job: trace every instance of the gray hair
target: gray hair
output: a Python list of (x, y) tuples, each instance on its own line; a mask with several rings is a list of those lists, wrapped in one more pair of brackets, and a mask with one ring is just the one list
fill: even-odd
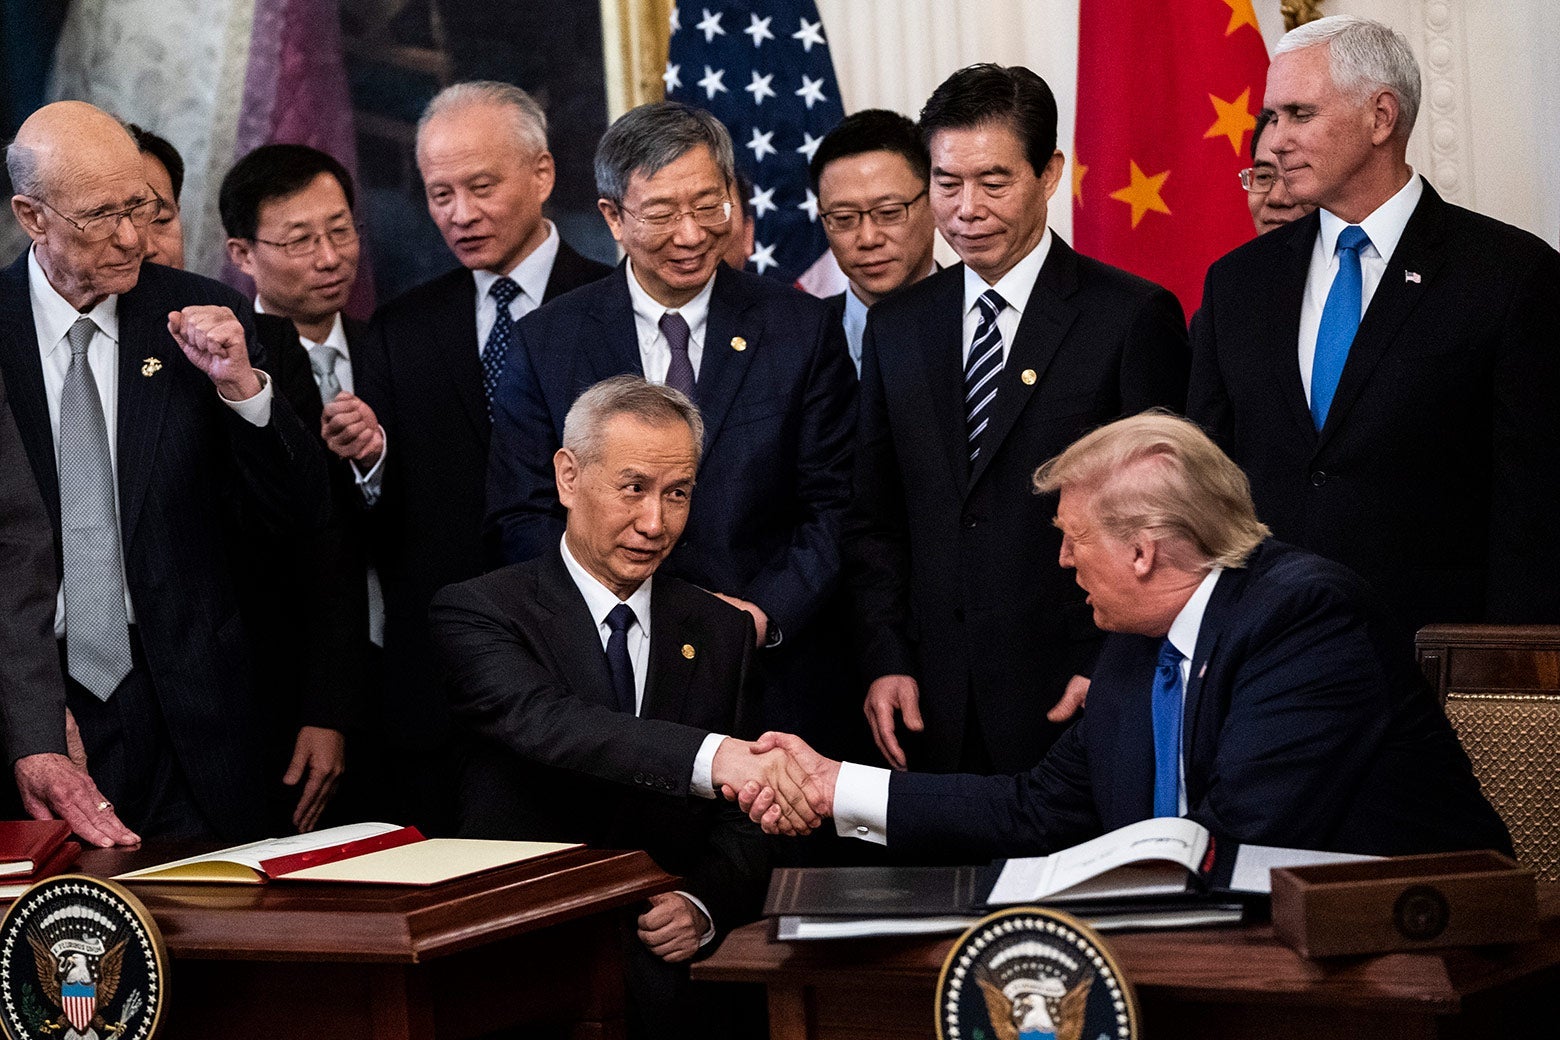
[(420, 142), (425, 127), (434, 117), (472, 107), (489, 106), (503, 109), (511, 118), (517, 145), (524, 153), (547, 152), (547, 121), (544, 111), (531, 95), (517, 86), (499, 81), (482, 80), (457, 83), (444, 88), (426, 106), (417, 124), (417, 137)]
[(1419, 66), (1405, 38), (1386, 24), (1355, 16), (1337, 15), (1322, 18), (1298, 27), (1285, 34), (1275, 47), (1274, 56), (1328, 43), (1332, 82), (1342, 91), (1353, 94), (1362, 100), (1377, 89), (1388, 89), (1399, 99), (1400, 117), (1394, 133), (1406, 139), (1414, 126), (1421, 99), (1421, 76)]
[(625, 374), (603, 380), (583, 392), (571, 406), (565, 418), (562, 442), (582, 466), (600, 459), (603, 449), (602, 441), (608, 420), (620, 415), (627, 415), (647, 424), (659, 426), (680, 422), (688, 427), (693, 440), (695, 467), (701, 459), (705, 426), (697, 407), (681, 392), (667, 386), (650, 382), (639, 376)]
[(637, 172), (648, 179), (699, 145), (707, 146), (726, 184), (735, 184), (735, 165), (732, 141), (726, 127), (709, 112), (679, 103), (663, 101), (639, 106), (625, 114), (610, 126), (601, 140), (594, 161), (595, 174), (599, 196), (619, 205), (626, 193), (631, 176)]
[(7, 171), (14, 193), (40, 198), (43, 193), (43, 178), (38, 154), (34, 149), (14, 142), (7, 146), (5, 159)]

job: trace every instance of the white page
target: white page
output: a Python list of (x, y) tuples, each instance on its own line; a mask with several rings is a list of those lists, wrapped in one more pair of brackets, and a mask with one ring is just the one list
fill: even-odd
[[(1116, 880), (1104, 880), (1087, 893), (1091, 899), (1104, 895), (1149, 894), (1184, 891), (1187, 872), (1195, 872), (1207, 847), (1207, 831), (1189, 819), (1164, 817), (1140, 821), (1050, 856), (1009, 860), (1001, 872), (988, 900), (995, 905), (1021, 904), (1058, 896), (1103, 874), (1129, 864), (1145, 864), (1140, 874), (1142, 886), (1119, 892)], [(1168, 869), (1149, 862), (1166, 860), (1174, 865)]]
[(212, 862), (231, 862), (241, 864), (259, 872), (261, 861), (282, 856), (332, 847), (399, 830), (400, 826), (386, 823), (370, 822), (344, 825), (275, 839), (267, 839), (162, 864), (125, 874), (119, 876), (132, 879), (147, 874), (189, 864)]
[(1232, 891), (1253, 892), (1267, 894), (1271, 891), (1271, 869), (1376, 859), (1381, 857), (1357, 854), (1251, 845), (1241, 845), (1238, 851), (1229, 887)]

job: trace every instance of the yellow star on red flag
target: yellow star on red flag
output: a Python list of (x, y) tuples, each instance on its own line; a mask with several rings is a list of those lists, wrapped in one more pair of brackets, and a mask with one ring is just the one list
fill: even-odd
[(1244, 25), (1248, 25), (1260, 34), (1261, 30), (1254, 9), (1252, 0), (1221, 0), (1224, 4), (1230, 8), (1231, 12), (1230, 18), (1224, 34), (1229, 37), (1239, 28)]
[(1072, 174), (1072, 193), (1074, 198), (1078, 200), (1081, 205), (1083, 201), (1082, 192), (1082, 182), (1089, 169), (1087, 165), (1080, 163), (1075, 157)]
[(1145, 175), (1136, 162), (1129, 160), (1130, 184), (1110, 194), (1110, 198), (1129, 204), (1132, 210), (1131, 226), (1135, 229), (1145, 214), (1150, 211), (1171, 215), (1171, 211), (1160, 195), (1163, 184), (1170, 174), (1169, 170), (1150, 176)]
[(1249, 109), (1251, 89), (1247, 87), (1234, 101), (1225, 101), (1212, 94), (1207, 95), (1216, 112), (1216, 122), (1203, 134), (1204, 140), (1226, 135), (1236, 155), (1242, 155), (1242, 145), (1245, 133), (1255, 129), (1256, 117)]

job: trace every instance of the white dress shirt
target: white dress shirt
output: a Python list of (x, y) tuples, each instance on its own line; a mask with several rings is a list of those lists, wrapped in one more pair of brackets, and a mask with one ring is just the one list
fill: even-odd
[(658, 323), (668, 311), (680, 314), (689, 326), (690, 334), (688, 349), (689, 357), (696, 381), (700, 371), (710, 303), (715, 277), (711, 277), (696, 296), (681, 307), (669, 308), (659, 303), (638, 283), (631, 258), (627, 263), (627, 282), (631, 299), (644, 377), (651, 382), (664, 385), (671, 361), (670, 347)]
[[(117, 406), (119, 379), (119, 330), (117, 313), (118, 295), (109, 296), (83, 315), (56, 291), (38, 263), (34, 249), (28, 249), (29, 293), (56, 458), (59, 464), (60, 409), (64, 383), (72, 355), (66, 334), (80, 317), (91, 317), (97, 328), (88, 347), (87, 356), (104, 415), (114, 485), (116, 514), (119, 509)], [(263, 427), (269, 423), (272, 392), (267, 375), (256, 369), (262, 391), (245, 401), (231, 401), (218, 394), (220, 400), (251, 424)], [(65, 592), (62, 584), (57, 595), (55, 635), (64, 639), (66, 627)], [(135, 624), (135, 614), (124, 572), (123, 548), (121, 544), (121, 566), (128, 622)]]
[(1002, 340), (1002, 360), (1005, 365), (1024, 311), (1027, 306), (1036, 281), (1051, 248), (1053, 236), (1048, 227), (1035, 248), (1015, 265), (994, 285), (990, 285), (967, 264), (964, 268), (963, 324), (961, 366), (967, 364), (980, 316), (977, 300), (989, 289), (995, 289), (1008, 305), (997, 315), (997, 324)]
[[(520, 291), (508, 306), (512, 317), (516, 322), (540, 306), (559, 250), (561, 239), (554, 225), (549, 220), (547, 238), (505, 275), (519, 286)], [(497, 319), (497, 302), (490, 294), (491, 286), (502, 276), (490, 271), (481, 270), (473, 272), (476, 288), (477, 349), (479, 357)]]
[(868, 314), (868, 305), (857, 296), (852, 288), (848, 287), (845, 291), (845, 307), (842, 321), (850, 357), (859, 377), (862, 365), (863, 338)]
[[(1336, 245), (1342, 230), (1350, 225), (1326, 210), (1320, 210), (1320, 231), (1313, 246), (1300, 313), (1298, 344), (1298, 362), (1306, 399), (1309, 405), (1316, 343), (1324, 307), (1338, 268)], [(1365, 313), (1385, 274), (1386, 267), (1423, 192), (1423, 179), (1415, 172), (1406, 185), (1359, 224), (1370, 241), (1360, 250), (1361, 274), (1361, 315)]]
[[(833, 808), (836, 831), (841, 836), (852, 837), (878, 844), (886, 844), (890, 770), (843, 761), (837, 778)], [(1206, 575), (1173, 621), (1168, 634), (1169, 641), (1183, 654), (1181, 665), (1183, 704), (1193, 658), (1205, 611), (1223, 568), (1215, 567)], [(1184, 777), (1184, 753), (1183, 749), (1179, 783), (1179, 812), (1185, 816), (1187, 806)]]

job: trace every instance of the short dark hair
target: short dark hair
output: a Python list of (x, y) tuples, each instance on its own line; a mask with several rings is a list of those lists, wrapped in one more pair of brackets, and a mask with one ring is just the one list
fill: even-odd
[(1262, 109), (1257, 116), (1250, 142), (1250, 157), (1252, 161), (1256, 162), (1256, 153), (1259, 141), (1265, 130), (1275, 118), (1275, 112), (1270, 109)]
[(707, 147), (720, 174), (728, 185), (735, 182), (735, 165), (732, 141), (726, 127), (710, 112), (674, 101), (659, 101), (638, 106), (617, 119), (602, 136), (595, 156), (594, 169), (599, 196), (616, 205), (621, 204), (633, 174), (637, 172), (649, 179), (699, 145)]
[(946, 129), (966, 129), (993, 122), (1007, 123), (1024, 144), (1026, 153), (1036, 176), (1040, 176), (1056, 150), (1058, 111), (1054, 95), (1044, 80), (1026, 67), (984, 63), (969, 66), (954, 73), (934, 90), (921, 112), (919, 120), (923, 139), (928, 145), (938, 131)]
[(259, 210), (264, 201), (293, 194), (305, 188), (323, 172), (332, 175), (342, 188), (349, 210), (355, 206), (352, 178), (343, 165), (329, 154), (308, 146), (293, 144), (268, 144), (256, 148), (237, 162), (224, 178), (220, 188), (218, 202), (225, 233), (232, 238), (253, 239), (257, 233)]
[(824, 137), (809, 164), (809, 171), (813, 188), (817, 191), (821, 174), (829, 163), (855, 155), (877, 151), (888, 151), (902, 156), (915, 174), (924, 184), (930, 181), (930, 159), (927, 146), (916, 123), (902, 114), (884, 109), (867, 109), (849, 115)]
[(134, 140), (140, 152), (150, 155), (159, 161), (168, 173), (174, 197), (170, 202), (177, 202), (181, 194), (185, 170), (184, 163), (180, 154), (173, 144), (164, 138), (133, 123), (128, 123), (124, 126)]

